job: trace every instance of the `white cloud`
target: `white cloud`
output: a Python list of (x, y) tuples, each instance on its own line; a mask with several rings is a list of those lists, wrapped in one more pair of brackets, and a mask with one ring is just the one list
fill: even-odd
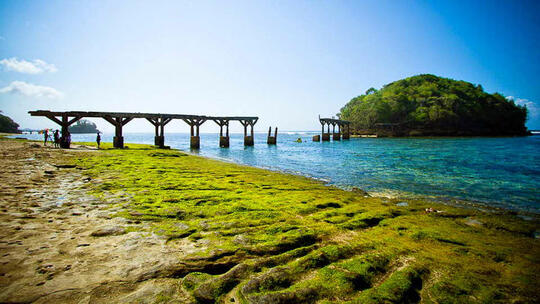
[(33, 97), (43, 97), (51, 99), (59, 99), (63, 97), (63, 93), (51, 87), (36, 85), (28, 83), (21, 81), (14, 81), (4, 88), (0, 88), (0, 93), (4, 93), (19, 94), (24, 96)]
[(40, 59), (36, 59), (32, 61), (20, 60), (14, 57), (0, 60), (0, 65), (4, 65), (8, 71), (9, 70), (29, 74), (37, 74), (45, 72), (49, 72), (53, 73), (58, 70), (54, 64), (50, 64)]
[(539, 115), (540, 114), (540, 110), (537, 105), (533, 102), (527, 99), (518, 98), (513, 96), (508, 96), (507, 99), (509, 100), (513, 100), (515, 104), (527, 107), (530, 117), (535, 117)]

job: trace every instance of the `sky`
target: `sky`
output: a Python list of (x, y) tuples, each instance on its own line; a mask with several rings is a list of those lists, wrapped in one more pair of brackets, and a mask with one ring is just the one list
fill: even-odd
[[(45, 110), (116, 111), (230, 116), (259, 116), (255, 131), (265, 131), (270, 126), (277, 126), (282, 130), (319, 130), (318, 115), (331, 118), (352, 98), (361, 94), (371, 87), (379, 88), (389, 82), (419, 74), (428, 73), (479, 84), (489, 93), (498, 92), (529, 108), (530, 117), (526, 125), (531, 129), (540, 129), (540, 18), (540, 1), (216, 1), (0, 1), (0, 109), (24, 128), (57, 127), (45, 118), (29, 117), (28, 110)], [(134, 120), (125, 126), (124, 132), (153, 132), (153, 126), (145, 120)], [(165, 132), (188, 132), (188, 125), (176, 120), (167, 125)], [(113, 131), (112, 125), (101, 119), (92, 119), (103, 132)], [(219, 129), (213, 122), (205, 122), (200, 132), (214, 132)], [(231, 125), (231, 131), (241, 131), (241, 125)]]

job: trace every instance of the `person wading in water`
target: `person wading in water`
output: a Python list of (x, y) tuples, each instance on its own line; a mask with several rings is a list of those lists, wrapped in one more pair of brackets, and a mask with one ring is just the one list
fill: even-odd
[(96, 140), (98, 149), (100, 149), (100, 145), (101, 139), (100, 134), (98, 131), (97, 134)]

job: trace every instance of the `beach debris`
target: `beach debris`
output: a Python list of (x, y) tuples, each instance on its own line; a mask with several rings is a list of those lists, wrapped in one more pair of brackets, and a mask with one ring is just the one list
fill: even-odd
[(406, 202), (400, 202), (396, 204), (396, 206), (405, 207), (409, 206), (410, 205)]
[(91, 233), (90, 235), (96, 237), (100, 237), (114, 235), (118, 235), (125, 234), (126, 232), (124, 228), (116, 226), (106, 226), (99, 228)]
[(426, 208), (425, 211), (425, 213), (440, 213), (445, 212), (441, 210), (437, 210), (431, 207), (430, 208)]

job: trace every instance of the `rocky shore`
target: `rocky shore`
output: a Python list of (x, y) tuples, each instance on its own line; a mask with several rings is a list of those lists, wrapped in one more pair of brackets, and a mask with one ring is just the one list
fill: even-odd
[(482, 302), (517, 303), (533, 303), (538, 301), (540, 257), (537, 235), (540, 226), (537, 218), (521, 219), (513, 214), (467, 210), (425, 201), (369, 197), (364, 191), (343, 191), (310, 179), (216, 161), (175, 151), (158, 150), (147, 146), (130, 144), (127, 150), (97, 150), (89, 144), (69, 150), (54, 149), (35, 142), (0, 139), (0, 229), (0, 302), (16, 303), (381, 303)]
[(0, 251), (1, 255), (0, 272), (0, 303), (152, 303), (160, 297), (167, 297), (170, 301), (183, 302), (178, 289), (177, 279), (152, 278), (156, 270), (177, 265), (185, 253), (166, 245), (166, 237), (144, 232), (132, 231), (134, 226), (140, 225), (121, 217), (113, 217), (121, 208), (109, 208), (112, 201), (99, 199), (87, 193), (85, 185), (94, 183), (89, 177), (69, 163), (69, 159), (92, 150), (81, 147), (68, 151), (44, 147), (38, 143), (3, 139), (0, 143), (0, 152), (2, 160), (0, 164)]

